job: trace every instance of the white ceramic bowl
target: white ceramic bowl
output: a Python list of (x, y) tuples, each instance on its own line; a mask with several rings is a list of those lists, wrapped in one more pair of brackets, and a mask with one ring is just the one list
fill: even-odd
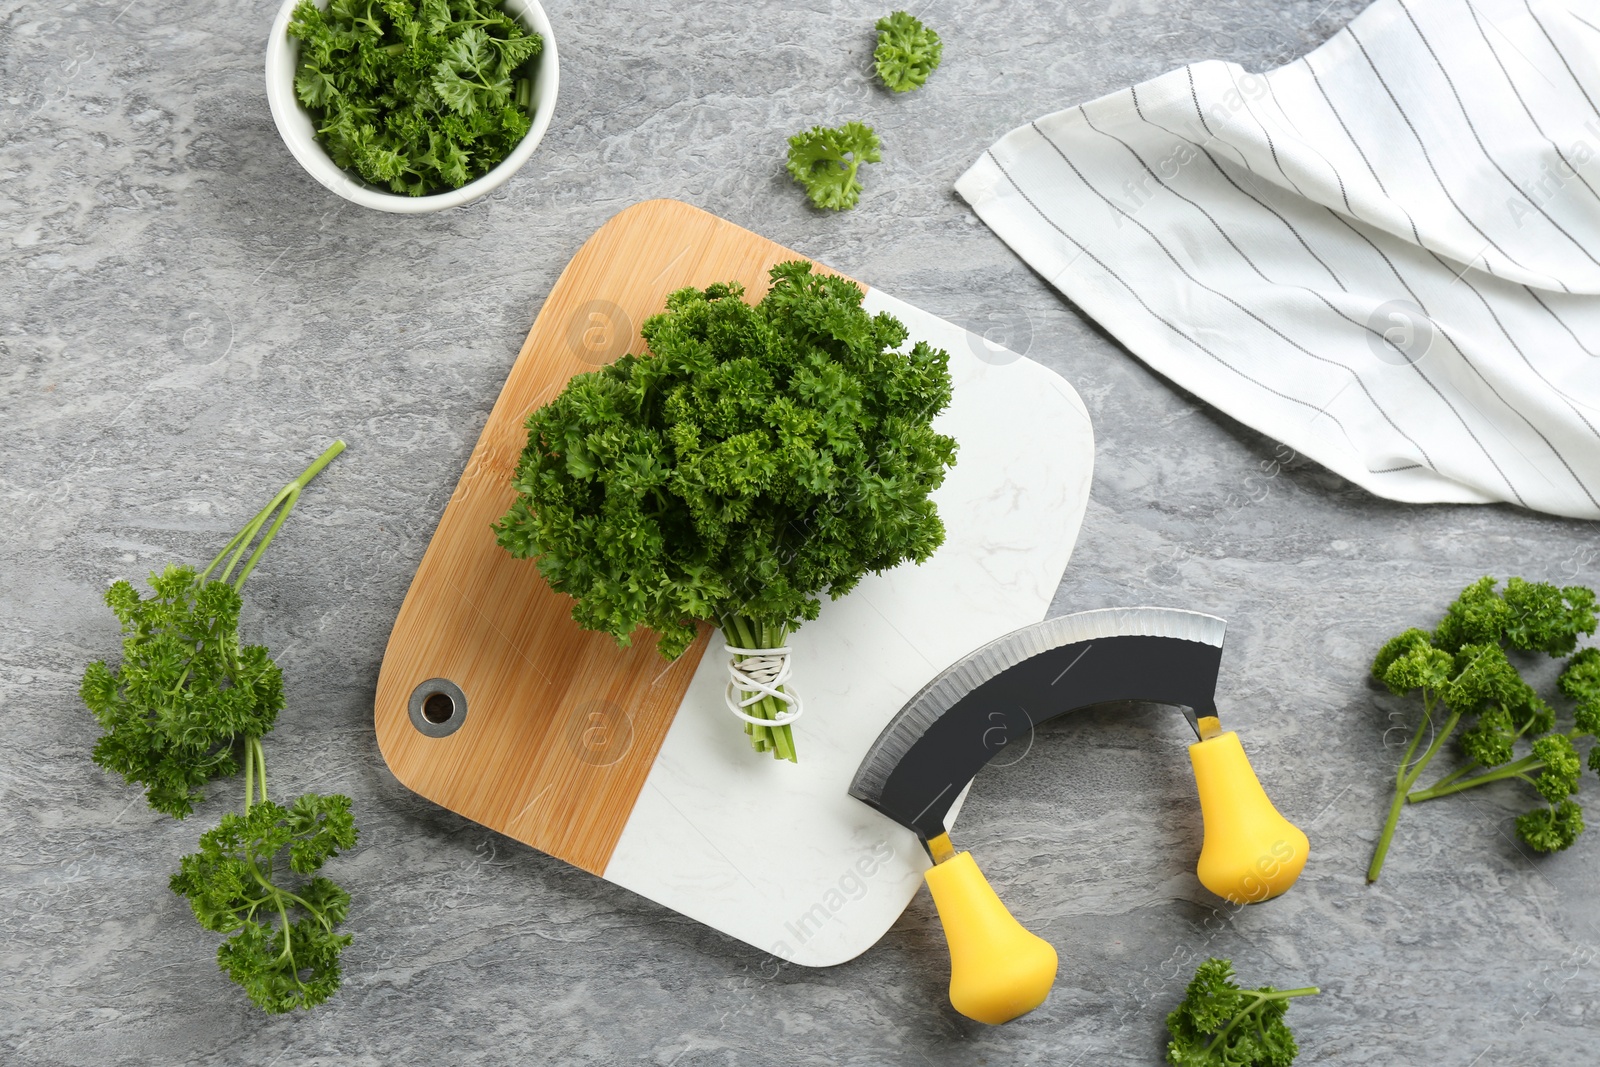
[[(537, 0), (504, 0), (503, 8), (527, 28), (543, 36), (543, 44), (534, 81), (533, 96), (536, 103), (530, 131), (497, 167), (463, 187), (419, 197), (396, 194), (374, 187), (336, 165), (317, 141), (312, 119), (296, 98), (293, 85), (300, 42), (287, 36), (286, 29), (298, 0), (284, 0), (272, 27), (266, 52), (266, 85), (270, 109), (278, 131), (295, 158), (311, 176), (337, 195), (362, 206), (395, 213), (427, 213), (465, 204), (486, 195), (506, 182), (531, 157), (551, 121), (557, 96), (559, 76), (557, 50), (549, 19)], [(328, 0), (317, 0), (319, 7), (326, 8)]]

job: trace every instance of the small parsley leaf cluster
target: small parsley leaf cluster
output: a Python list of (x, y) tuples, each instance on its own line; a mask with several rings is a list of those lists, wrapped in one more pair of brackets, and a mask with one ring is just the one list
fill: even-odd
[(401, 194), (420, 196), (463, 186), (500, 164), (531, 128), (532, 80), (529, 65), (542, 52), (543, 38), (527, 31), (501, 7), (501, 0), (331, 0), (325, 11), (310, 0), (303, 0), (294, 10), (287, 33), (301, 42), (295, 81), (296, 96), (314, 119), (318, 139), (335, 163), (370, 183)]
[(879, 139), (874, 129), (852, 120), (839, 128), (814, 127), (790, 137), (787, 167), (789, 174), (804, 186), (811, 202), (818, 207), (833, 210), (846, 210), (856, 206), (863, 188), (858, 177), (860, 164), (881, 162)]
[(1320, 992), (1315, 986), (1283, 992), (1268, 986), (1244, 990), (1233, 981), (1234, 971), (1230, 960), (1211, 958), (1199, 965), (1179, 1006), (1166, 1017), (1170, 1038), (1166, 1058), (1173, 1067), (1289, 1067), (1300, 1050), (1284, 1019), (1291, 999)]
[(897, 94), (921, 87), (940, 63), (942, 56), (942, 42), (938, 34), (905, 11), (897, 11), (878, 20), (875, 27), (878, 32), (878, 40), (874, 52), (875, 69), (883, 84)]

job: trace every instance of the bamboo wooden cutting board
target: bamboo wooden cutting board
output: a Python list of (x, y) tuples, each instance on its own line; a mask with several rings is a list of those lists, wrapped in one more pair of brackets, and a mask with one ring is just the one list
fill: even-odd
[(896, 313), (918, 339), (949, 349), (956, 398), (938, 426), (961, 444), (957, 467), (935, 498), (948, 527), (946, 545), (926, 564), (872, 577), (794, 635), (796, 682), (809, 710), (795, 727), (798, 767), (751, 751), (741, 725), (721, 707), (722, 656), (705, 657), (710, 630), (673, 663), (658, 656), (653, 635), (640, 632), (629, 649), (572, 622), (569, 599), (550, 590), (531, 561), (516, 560), (496, 544), (491, 527), (513, 502), (510, 480), (526, 438), (525, 417), (557, 394), (569, 378), (643, 347), (638, 328), (678, 288), (738, 279), (754, 301), (765, 292), (769, 267), (797, 253), (683, 203), (660, 200), (635, 205), (611, 219), (581, 248), (556, 283), (525, 342), (414, 578), (391, 634), (376, 693), (375, 727), (383, 757), (402, 784), (450, 810), (791, 960), (816, 965), (846, 960), (875, 942), (915, 893), (926, 860), (910, 835), (844, 793), (870, 740), (912, 693), (951, 661), (985, 641), (1042, 617), (1057, 586), (1086, 504), (1093, 451), (1088, 418), (1071, 386), (1043, 368), (883, 294), (868, 290), (866, 307)]

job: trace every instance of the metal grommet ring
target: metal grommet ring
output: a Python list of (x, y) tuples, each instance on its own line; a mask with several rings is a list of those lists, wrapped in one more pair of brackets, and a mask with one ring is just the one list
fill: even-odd
[(433, 678), (420, 683), (410, 696), (408, 707), (410, 721), (419, 732), (429, 737), (442, 738), (458, 730), (464, 722), (468, 708), (467, 699), (460, 687), (447, 679)]

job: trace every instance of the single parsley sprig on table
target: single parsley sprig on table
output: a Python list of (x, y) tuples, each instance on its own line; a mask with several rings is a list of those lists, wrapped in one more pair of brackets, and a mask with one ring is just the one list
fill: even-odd
[(856, 207), (863, 188), (857, 176), (861, 164), (881, 162), (880, 141), (872, 128), (852, 120), (839, 128), (814, 127), (790, 137), (786, 166), (791, 176), (804, 187), (811, 202), (818, 207), (838, 211)]
[(294, 10), (287, 33), (301, 41), (295, 84), (297, 97), (316, 122), (318, 139), (337, 165), (393, 192), (418, 196), (463, 186), (497, 166), (531, 129), (532, 77), (527, 65), (542, 52), (543, 40), (501, 9), (501, 0), (332, 0), (325, 11), (310, 0), (303, 0)]
[[(115, 582), (104, 598), (123, 626), (123, 660), (115, 670), (100, 661), (88, 666), (79, 692), (105, 733), (94, 746), (93, 761), (144, 788), (151, 808), (180, 819), (192, 813), (209, 781), (244, 771), (244, 809), (200, 837), (200, 852), (183, 858), (169, 886), (188, 900), (197, 919), (207, 929), (233, 935), (218, 949), (218, 964), (264, 1010), (275, 1013), (320, 1004), (340, 986), (339, 954), (352, 938), (335, 930), (349, 912), (349, 893), (316, 872), (337, 851), (354, 847), (357, 837), (348, 796), (305, 794), (285, 808), (268, 800), (263, 736), (272, 730), (285, 703), (281, 671), (263, 646), (242, 646), (238, 632), (242, 587), (294, 507), (304, 487), (346, 446), (338, 440), (252, 518), (201, 573), (176, 564), (151, 577), (152, 596), (142, 598), (128, 581)], [(304, 883), (289, 884), (278, 857), (286, 852), (286, 872), (307, 877)]]
[(1170, 1038), (1166, 1058), (1173, 1067), (1289, 1067), (1300, 1050), (1284, 1019), (1291, 999), (1320, 993), (1316, 986), (1283, 991), (1267, 986), (1252, 990), (1240, 988), (1233, 980), (1234, 972), (1230, 960), (1211, 958), (1200, 965), (1187, 988), (1183, 1002), (1166, 1018)]
[[(251, 738), (247, 756), (244, 812), (224, 814), (219, 826), (200, 836), (200, 852), (183, 857), (169, 887), (188, 900), (199, 924), (214, 932), (233, 934), (218, 950), (218, 964), (265, 1012), (279, 1013), (322, 1003), (339, 988), (341, 977), (340, 954), (353, 938), (336, 930), (347, 916), (351, 899), (347, 890), (317, 873), (328, 858), (356, 846), (357, 834), (347, 796), (303, 794), (285, 808), (267, 799), (264, 755), (259, 739)], [(307, 879), (289, 888), (279, 865)], [(258, 793), (252, 804), (252, 786)]]
[[(1574, 741), (1600, 733), (1600, 651), (1588, 648), (1572, 656), (1559, 679), (1559, 688), (1575, 702), (1572, 729), (1556, 730), (1556, 711), (1524, 680), (1506, 650), (1560, 657), (1574, 653), (1579, 636), (1596, 632), (1595, 592), (1579, 586), (1561, 588), (1511, 577), (1502, 593), (1488, 576), (1463, 590), (1432, 633), (1412, 628), (1391, 639), (1378, 651), (1371, 674), (1398, 697), (1417, 692), (1423, 701), (1423, 714), (1396, 771), (1394, 795), (1367, 874), (1369, 883), (1379, 878), (1404, 805), (1437, 799), (1499, 781), (1518, 779), (1534, 787), (1546, 803), (1516, 819), (1517, 836), (1538, 852), (1567, 849), (1584, 830), (1582, 808), (1569, 797), (1577, 791), (1582, 763)], [(1414, 789), (1424, 771), (1465, 721), (1471, 723), (1457, 742), (1467, 762), (1423, 789)], [(1600, 774), (1599, 745), (1589, 755), (1589, 767)], [(1515, 750), (1525, 741), (1531, 750), (1518, 760)], [(1431, 742), (1416, 755), (1431, 732)]]
[[(953, 396), (947, 353), (920, 341), (901, 352), (909, 332), (895, 317), (865, 311), (861, 288), (841, 277), (814, 273), (810, 262), (792, 261), (771, 268), (771, 289), (757, 305), (747, 303), (737, 282), (677, 290), (641, 330), (649, 351), (572, 378), (560, 395), (528, 416), (528, 440), (512, 482), (518, 496), (495, 529), (500, 544), (518, 558), (533, 558), (553, 589), (574, 597), (573, 618), (584, 628), (611, 633), (622, 645), (640, 625), (656, 630), (661, 654), (675, 658), (695, 640), (698, 621), (715, 621), (732, 647), (754, 649), (778, 648), (803, 621), (818, 618), (822, 590), (838, 599), (868, 574), (930, 557), (945, 537), (931, 494), (955, 462), (956, 442), (930, 425)], [(746, 724), (754, 749), (796, 761), (791, 727)], [(765, 721), (779, 717), (780, 701), (768, 695), (744, 710)]]
[(875, 27), (878, 32), (878, 40), (874, 52), (875, 69), (883, 84), (897, 94), (921, 87), (940, 64), (942, 56), (942, 42), (938, 34), (905, 11), (897, 11), (878, 20)]

